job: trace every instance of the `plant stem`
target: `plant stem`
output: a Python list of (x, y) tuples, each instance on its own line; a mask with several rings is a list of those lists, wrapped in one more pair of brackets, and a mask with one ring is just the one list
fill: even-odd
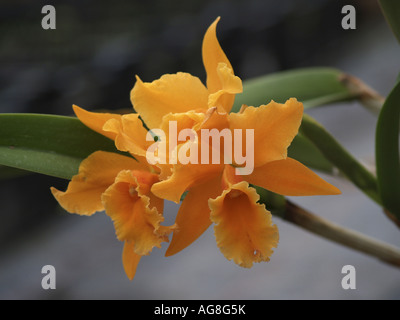
[(303, 228), (311, 232), (345, 246), (364, 253), (377, 258), (387, 263), (400, 268), (400, 250), (392, 245), (382, 242), (362, 234), (356, 231), (342, 227), (315, 215), (287, 200), (286, 205), (286, 210), (284, 214), (279, 216), (283, 219)]
[(359, 79), (351, 75), (345, 73), (340, 77), (339, 81), (358, 97), (357, 98), (362, 104), (365, 107), (370, 111), (376, 115), (379, 115), (381, 109), (385, 100), (385, 98), (378, 93)]

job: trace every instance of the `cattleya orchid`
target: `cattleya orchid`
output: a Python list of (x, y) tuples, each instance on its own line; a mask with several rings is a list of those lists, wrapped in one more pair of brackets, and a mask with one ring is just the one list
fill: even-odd
[(166, 227), (159, 224), (164, 220), (162, 216), (164, 201), (151, 193), (151, 186), (158, 180), (158, 176), (146, 162), (141, 162), (129, 157), (110, 152), (98, 151), (92, 154), (81, 163), (78, 174), (73, 177), (66, 191), (62, 192), (54, 188), (50, 188), (53, 194), (63, 208), (69, 212), (87, 216), (91, 215), (98, 211), (105, 211), (114, 222), (117, 238), (124, 242), (123, 257), (123, 264), (128, 278), (133, 279), (141, 256), (149, 254), (153, 247), (161, 247), (161, 243), (168, 240), (168, 234), (174, 230), (175, 225)]
[[(204, 36), (202, 54), (207, 77), (206, 86), (198, 78), (186, 73), (167, 74), (148, 84), (138, 77), (131, 94), (131, 100), (136, 113), (123, 115), (88, 112), (74, 105), (76, 116), (88, 127), (113, 140), (120, 151), (131, 153), (134, 158), (100, 151), (93, 154), (81, 163), (78, 175), (74, 176), (65, 193), (52, 188), (54, 196), (67, 211), (85, 215), (104, 210), (114, 222), (118, 239), (125, 242), (123, 257), (124, 267), (129, 278), (133, 278), (139, 258), (168, 240), (168, 234), (174, 233), (166, 253), (168, 257), (191, 245), (213, 222), (218, 247), (226, 258), (244, 267), (251, 267), (254, 262), (268, 261), (279, 240), (278, 229), (272, 222), (271, 214), (259, 200), (259, 196), (252, 184), (282, 195), (295, 196), (339, 194), (339, 190), (297, 161), (287, 156), (287, 149), (298, 131), (303, 113), (303, 104), (293, 98), (282, 104), (273, 101), (260, 107), (245, 106), (237, 113), (230, 113), (236, 94), (242, 93), (242, 81), (235, 75), (231, 65), (217, 40), (216, 29), (219, 17), (208, 29)], [(226, 161), (226, 155), (222, 148), (217, 150), (202, 139), (180, 141), (171, 148), (176, 152), (197, 150), (198, 161), (184, 163), (173, 161), (169, 153), (167, 163), (149, 163), (146, 157), (149, 147), (155, 142), (148, 138), (149, 131), (154, 132), (160, 129), (167, 133), (160, 143), (171, 144), (167, 129), (170, 122), (175, 121), (179, 130), (188, 129), (197, 134), (205, 128), (230, 131), (254, 129), (253, 171), (246, 175), (239, 174), (242, 164)], [(179, 203), (185, 194), (173, 226), (161, 226), (163, 199)], [(206, 144), (208, 149), (207, 157), (211, 160), (213, 153), (220, 150), (220, 162), (200, 161), (200, 152)], [(249, 150), (247, 140), (242, 139), (241, 150)]]

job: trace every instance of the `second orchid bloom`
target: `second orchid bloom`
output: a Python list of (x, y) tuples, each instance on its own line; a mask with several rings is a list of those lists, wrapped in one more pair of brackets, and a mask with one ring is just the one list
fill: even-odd
[[(217, 245), (226, 258), (243, 267), (251, 267), (254, 262), (268, 261), (278, 243), (279, 238), (278, 229), (272, 222), (272, 215), (263, 205), (258, 203), (259, 197), (252, 184), (282, 195), (299, 196), (339, 194), (339, 190), (297, 161), (287, 156), (287, 149), (298, 132), (303, 114), (303, 105), (293, 98), (282, 104), (272, 102), (258, 107), (244, 106), (239, 113), (230, 113), (236, 94), (242, 93), (242, 82), (234, 73), (232, 66), (221, 48), (216, 36), (217, 19), (208, 29), (203, 40), (203, 61), (207, 75), (206, 87), (198, 78), (186, 73), (168, 74), (150, 83), (144, 82), (138, 77), (131, 94), (131, 100), (136, 113), (124, 115), (88, 112), (74, 105), (75, 114), (86, 126), (115, 141), (116, 148), (134, 157), (98, 151), (81, 163), (78, 175), (74, 176), (65, 192), (52, 189), (54, 196), (67, 211), (87, 216), (103, 209), (114, 222), (117, 238), (125, 243), (123, 254), (123, 264), (128, 277), (133, 279), (140, 256), (149, 254), (153, 247), (160, 247), (172, 232), (172, 240), (166, 252), (167, 257), (174, 254), (189, 246), (213, 223)], [(252, 167), (248, 174), (239, 174), (244, 164), (226, 153), (223, 147), (227, 145), (232, 147), (233, 142), (229, 138), (239, 132), (252, 132), (252, 140), (247, 140), (241, 135), (240, 153), (251, 150)], [(174, 226), (162, 226), (163, 199), (181, 203)], [(170, 126), (173, 122), (178, 133), (186, 129), (194, 135), (196, 139), (171, 139)], [(228, 133), (215, 145), (209, 143), (211, 136), (204, 137), (203, 131)], [(164, 156), (165, 162), (148, 163), (148, 156), (150, 148), (156, 157)], [(195, 161), (178, 161), (177, 154)], [(165, 148), (154, 149), (155, 145), (163, 143)], [(162, 137), (156, 132), (165, 132)]]

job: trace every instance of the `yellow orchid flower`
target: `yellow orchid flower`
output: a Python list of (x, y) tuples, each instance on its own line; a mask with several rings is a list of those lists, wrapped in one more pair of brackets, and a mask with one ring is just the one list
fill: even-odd
[[(130, 281), (134, 278), (137, 266), (141, 257), (150, 253), (153, 247), (161, 247), (161, 243), (168, 240), (168, 236), (177, 226), (162, 226), (163, 199), (156, 197), (151, 191), (152, 185), (159, 181), (159, 176), (149, 164), (138, 156), (138, 161), (130, 157), (110, 152), (98, 151), (92, 154), (80, 164), (79, 173), (72, 178), (65, 193), (53, 187), (51, 189), (54, 196), (62, 207), (69, 212), (89, 216), (98, 211), (105, 211), (114, 223), (117, 238), (124, 243), (122, 258), (124, 269)], [(94, 130), (107, 136), (112, 139), (117, 139), (115, 134), (102, 130), (103, 124), (109, 120), (121, 121), (120, 115), (90, 113), (74, 105), (75, 111), (80, 120)], [(137, 116), (131, 118), (138, 128), (136, 134), (140, 133), (140, 127), (142, 127), (142, 133), (146, 131), (141, 125), (141, 120)]]

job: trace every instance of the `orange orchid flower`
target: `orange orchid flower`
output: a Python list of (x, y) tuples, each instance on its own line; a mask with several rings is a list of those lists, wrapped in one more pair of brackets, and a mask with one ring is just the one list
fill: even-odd
[[(232, 172), (233, 165), (206, 163), (177, 163), (169, 166), (159, 165), (162, 171), (162, 181), (153, 185), (152, 192), (158, 196), (178, 203), (185, 192), (187, 192), (179, 210), (176, 220), (178, 227), (175, 231), (166, 255), (173, 255), (191, 244), (214, 222), (217, 243), (225, 257), (244, 267), (250, 267), (253, 262), (267, 261), (278, 241), (278, 231), (271, 221), (271, 215), (264, 206), (257, 203), (259, 198), (254, 189), (248, 185), (253, 184), (283, 195), (297, 196), (339, 194), (339, 190), (322, 179), (296, 160), (287, 157), (287, 149), (297, 133), (302, 119), (303, 105), (295, 99), (290, 99), (284, 104), (272, 102), (257, 108), (251, 107), (242, 108), (241, 113), (230, 113), (235, 95), (242, 90), (241, 80), (235, 76), (231, 65), (220, 45), (216, 36), (217, 19), (206, 32), (203, 43), (203, 60), (207, 75), (207, 87), (197, 78), (185, 73), (166, 75), (150, 83), (144, 83), (138, 78), (131, 94), (133, 106), (150, 129), (165, 128), (170, 121), (176, 121), (180, 129), (189, 128), (198, 133), (204, 128), (254, 130), (254, 170), (249, 176), (239, 176)], [(186, 142), (176, 146), (177, 150), (190, 143)], [(200, 137), (197, 143), (199, 150), (202, 142)]]
[[(164, 201), (154, 195), (151, 191), (152, 185), (159, 181), (159, 176), (148, 163), (139, 157), (135, 160), (131, 157), (109, 152), (96, 151), (80, 163), (79, 173), (72, 178), (65, 193), (51, 187), (52, 193), (62, 207), (69, 212), (89, 216), (98, 211), (105, 211), (114, 223), (117, 238), (124, 243), (122, 258), (124, 269), (130, 281), (134, 278), (137, 266), (141, 257), (150, 253), (153, 247), (161, 247), (161, 243), (168, 240), (168, 236), (177, 226), (162, 226), (163, 218), (162, 214)], [(81, 121), (94, 130), (114, 140), (118, 144), (115, 134), (101, 129), (106, 121), (114, 119), (123, 125), (120, 115), (94, 113), (88, 112), (74, 105), (74, 110)], [(140, 133), (140, 128), (146, 132), (141, 123), (140, 119), (135, 115), (129, 118), (136, 126), (136, 135)]]
[[(258, 203), (259, 197), (252, 184), (283, 195), (297, 196), (339, 194), (339, 190), (322, 179), (296, 160), (287, 157), (287, 149), (299, 130), (304, 106), (294, 98), (283, 104), (273, 102), (259, 107), (243, 107), (239, 113), (230, 113), (236, 95), (242, 91), (242, 82), (235, 74), (216, 37), (217, 18), (208, 29), (203, 39), (203, 60), (207, 75), (206, 87), (198, 78), (186, 73), (167, 74), (150, 83), (142, 82), (139, 76), (131, 94), (131, 101), (138, 114), (116, 115), (89, 112), (74, 106), (75, 113), (85, 125), (115, 141), (116, 148), (131, 153), (139, 162), (125, 156), (121, 165), (115, 160), (99, 165), (89, 157), (81, 165), (79, 174), (73, 178), (65, 194), (53, 188), (53, 194), (66, 210), (86, 215), (104, 209), (114, 221), (118, 238), (125, 242), (123, 260), (128, 276), (133, 274), (140, 256), (148, 253), (152, 248), (167, 240), (167, 235), (173, 231), (172, 241), (165, 255), (173, 255), (191, 244), (214, 222), (217, 244), (225, 257), (244, 267), (251, 267), (254, 262), (268, 261), (279, 239), (277, 227), (272, 224), (271, 213), (262, 205)], [(171, 122), (176, 122), (177, 130), (190, 129), (197, 134), (204, 129), (230, 130), (254, 130), (254, 169), (251, 174), (244, 176), (237, 174), (236, 169), (242, 165), (236, 163), (226, 164), (223, 155), (220, 163), (178, 163), (171, 163), (169, 156), (166, 164), (148, 164), (145, 158), (149, 149), (154, 142), (148, 139), (149, 132), (142, 126), (138, 115), (152, 132), (160, 129), (165, 132)], [(186, 196), (182, 202), (176, 218), (176, 225), (168, 227), (159, 226), (162, 219), (161, 199), (179, 202), (186, 191)], [(171, 148), (180, 152), (195, 142), (183, 141)], [(200, 137), (195, 143), (198, 151), (206, 141)], [(242, 150), (247, 150), (247, 141), (242, 140)], [(215, 150), (209, 146), (209, 160)], [(168, 133), (164, 142), (171, 145)]]
[[(153, 185), (152, 192), (163, 199), (179, 202), (184, 192), (187, 192), (178, 212), (176, 222), (179, 227), (175, 232), (166, 254), (171, 256), (194, 242), (213, 222), (217, 243), (226, 258), (244, 267), (251, 267), (253, 262), (268, 261), (271, 254), (278, 241), (278, 231), (275, 225), (272, 225), (270, 212), (262, 205), (258, 204), (259, 197), (254, 189), (249, 184), (255, 185), (279, 194), (289, 196), (327, 195), (341, 193), (338, 189), (325, 181), (312, 171), (294, 159), (287, 157), (287, 148), (297, 133), (301, 122), (303, 109), (302, 104), (291, 98), (285, 104), (271, 103), (257, 108), (251, 107), (244, 108), (237, 114), (220, 113), (214, 109), (208, 114), (203, 122), (196, 125), (197, 132), (211, 125), (232, 130), (254, 128), (254, 169), (250, 175), (241, 175), (236, 173), (237, 164), (216, 163), (174, 164), (170, 176)], [(199, 151), (203, 142), (199, 137), (198, 145)]]

